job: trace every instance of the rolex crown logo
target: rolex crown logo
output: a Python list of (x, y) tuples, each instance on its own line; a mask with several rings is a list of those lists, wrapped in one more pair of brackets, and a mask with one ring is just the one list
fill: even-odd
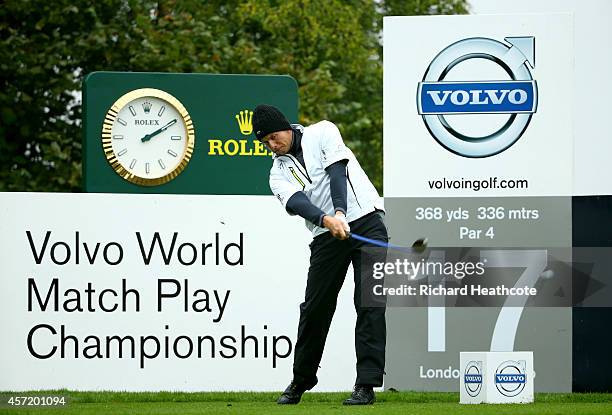
[(235, 116), (238, 123), (240, 130), (243, 135), (250, 135), (253, 130), (252, 121), (253, 111), (244, 110)]
[(151, 110), (152, 104), (148, 101), (144, 101), (142, 105), (143, 109), (145, 114), (149, 114), (150, 110)]

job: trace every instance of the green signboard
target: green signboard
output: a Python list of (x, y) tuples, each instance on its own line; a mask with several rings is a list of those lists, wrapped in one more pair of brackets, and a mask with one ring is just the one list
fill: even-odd
[(128, 193), (212, 194), (242, 194), (269, 195), (268, 176), (272, 155), (255, 138), (251, 122), (253, 108), (260, 103), (275, 105), (283, 111), (290, 122), (297, 122), (298, 95), (296, 81), (289, 76), (193, 74), (95, 72), (87, 76), (84, 82), (83, 188), (87, 192)]

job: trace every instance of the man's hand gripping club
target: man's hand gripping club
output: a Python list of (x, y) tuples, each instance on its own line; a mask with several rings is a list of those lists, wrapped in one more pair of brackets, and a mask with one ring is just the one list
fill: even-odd
[(323, 226), (328, 229), (333, 236), (338, 239), (343, 240), (348, 239), (350, 232), (350, 228), (346, 219), (345, 214), (338, 210), (334, 216), (325, 215), (323, 218)]

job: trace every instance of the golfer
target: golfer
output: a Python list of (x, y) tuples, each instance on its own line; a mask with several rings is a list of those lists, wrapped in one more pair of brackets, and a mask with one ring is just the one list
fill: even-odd
[(269, 180), (271, 190), (290, 215), (298, 215), (305, 219), (307, 228), (312, 232), (311, 253), (304, 301), (301, 305), (297, 339), (294, 351), (293, 380), (278, 399), (278, 404), (297, 404), (305, 391), (314, 387), (319, 382), (316, 375), (336, 305), (337, 297), (344, 280), (349, 264), (353, 263), (355, 284), (354, 303), (357, 315), (355, 328), (356, 380), (352, 395), (342, 403), (349, 405), (372, 404), (375, 400), (374, 387), (382, 386), (385, 361), (386, 327), (385, 322), (385, 307), (361, 307), (362, 249), (364, 243), (348, 237), (351, 231), (369, 238), (388, 242), (387, 230), (383, 222), (384, 212), (380, 197), (350, 149), (345, 146), (338, 128), (332, 122), (324, 121), (305, 127), (298, 124), (290, 124), (284, 115), (274, 106), (260, 104), (253, 112), (253, 126), (256, 136), (274, 155)]

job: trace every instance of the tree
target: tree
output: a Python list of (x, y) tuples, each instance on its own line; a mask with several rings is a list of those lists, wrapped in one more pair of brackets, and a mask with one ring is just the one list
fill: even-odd
[(80, 191), (81, 171), (81, 105), (79, 92), (84, 75), (97, 70), (186, 72), (291, 74), (299, 83), (301, 122), (306, 123), (329, 118), (338, 124), (345, 138), (378, 188), (382, 188), (382, 59), (379, 39), (383, 15), (454, 13), (467, 13), (465, 0), (374, 1), (370, 0), (246, 0), (208, 1), (186, 0), (114, 0), (82, 1), (7, 0), (0, 9), (0, 162), (0, 191)]
[(468, 13), (468, 9), (467, 2), (462, 0), (385, 0), (381, 6), (383, 15), (429, 15), (452, 14), (464, 14)]

